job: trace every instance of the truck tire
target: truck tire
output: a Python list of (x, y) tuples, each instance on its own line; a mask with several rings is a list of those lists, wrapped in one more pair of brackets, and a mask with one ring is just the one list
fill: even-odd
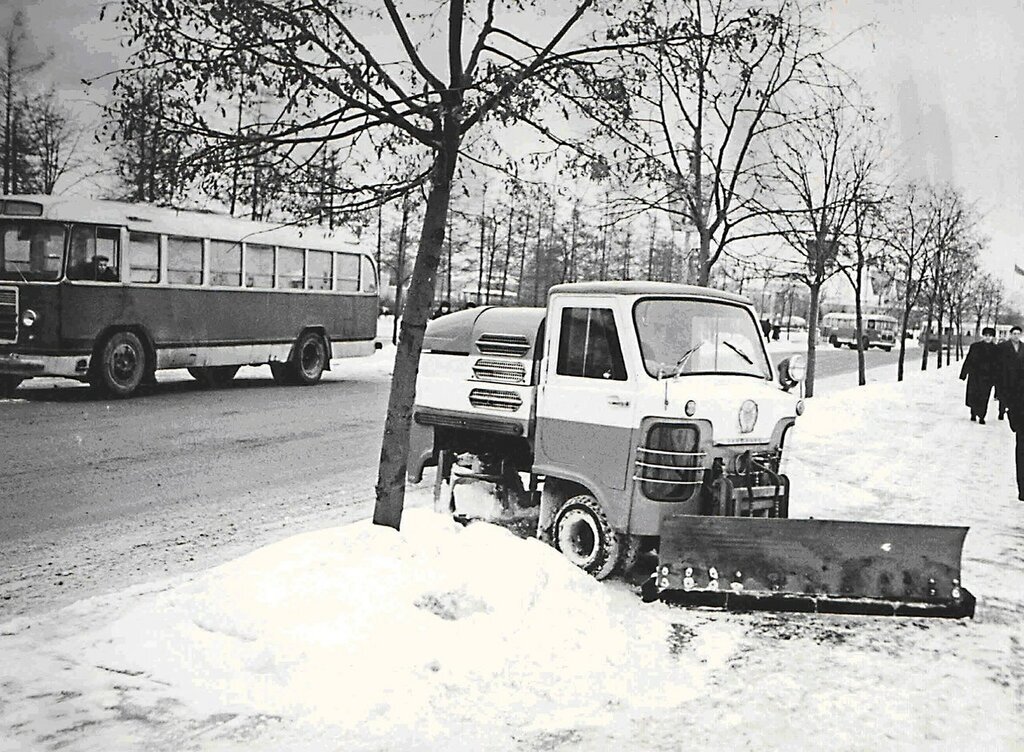
[(604, 513), (595, 498), (587, 493), (567, 499), (555, 516), (553, 538), (555, 548), (561, 552), (574, 564), (599, 580), (605, 579), (613, 572), (620, 559), (620, 538), (610, 526)]
[(147, 360), (146, 351), (138, 335), (130, 331), (120, 331), (112, 334), (104, 343), (100, 350), (93, 382), (96, 387), (106, 394), (118, 398), (126, 398), (131, 396), (142, 381), (147, 371)]

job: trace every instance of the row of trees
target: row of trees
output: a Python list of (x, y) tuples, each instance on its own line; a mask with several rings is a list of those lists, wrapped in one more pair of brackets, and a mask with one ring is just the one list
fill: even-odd
[(0, 174), (0, 189), (4, 193), (52, 193), (60, 181), (82, 167), (80, 152), (82, 129), (76, 116), (64, 103), (53, 86), (40, 83), (40, 72), (44, 70), (50, 59), (48, 55), (35, 54), (28, 44), (28, 31), (24, 13), (18, 10), (5, 29), (0, 29)]
[[(99, 138), (116, 167), (112, 196), (165, 203), (217, 202), (232, 214), (258, 219), (350, 225), (376, 239), (382, 266), (392, 266), (403, 313), (380, 467), (376, 521), (397, 526), (401, 515), (409, 424), (423, 330), (434, 301), (474, 275), (478, 290), (514, 291), (519, 303), (540, 303), (550, 283), (580, 279), (651, 278), (728, 286), (752, 270), (804, 284), (809, 296), (809, 321), (817, 321), (822, 285), (839, 273), (860, 285), (869, 269), (884, 269), (901, 293), (904, 327), (914, 306), (923, 304), (937, 325), (963, 316), (978, 289), (976, 215), (952, 188), (900, 184), (883, 166), (894, 164), (884, 133), (849, 77), (831, 64), (822, 6), (813, 0), (661, 0), (640, 4), (621, 0), (400, 2), (389, 0), (363, 7), (335, 0), (162, 1), (123, 0), (114, 21), (133, 42), (127, 63), (117, 75)], [(5, 78), (11, 91), (34, 70), (14, 47)], [(814, 338), (810, 339), (808, 384), (813, 394)], [(6, 113), (18, 123), (21, 106), (9, 98)]]

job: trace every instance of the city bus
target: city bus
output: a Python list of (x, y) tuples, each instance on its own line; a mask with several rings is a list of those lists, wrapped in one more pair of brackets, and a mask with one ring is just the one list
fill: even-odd
[(113, 397), (128, 397), (160, 369), (184, 368), (207, 387), (229, 383), (241, 365), (269, 364), (275, 383), (305, 385), (317, 383), (333, 358), (372, 354), (377, 344), (378, 280), (372, 257), (360, 251), (354, 240), (313, 229), (253, 222), (216, 214), (110, 201), (48, 196), (0, 196), (0, 395), (9, 396), (25, 378), (48, 376), (67, 377), (90, 383)]
[[(863, 314), (862, 350), (866, 350), (872, 347), (877, 347), (887, 352), (892, 350), (896, 343), (898, 324), (897, 320), (891, 316), (880, 314)], [(854, 313), (834, 312), (825, 315), (822, 320), (822, 337), (836, 348), (846, 345), (853, 349), (857, 347), (856, 317)]]

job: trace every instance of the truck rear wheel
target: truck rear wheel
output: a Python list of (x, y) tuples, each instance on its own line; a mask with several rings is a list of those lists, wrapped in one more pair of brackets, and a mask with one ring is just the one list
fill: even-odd
[(567, 499), (555, 516), (553, 536), (556, 549), (560, 551), (574, 564), (599, 580), (608, 577), (615, 568), (620, 556), (620, 538), (610, 526), (604, 513), (595, 498), (587, 493)]

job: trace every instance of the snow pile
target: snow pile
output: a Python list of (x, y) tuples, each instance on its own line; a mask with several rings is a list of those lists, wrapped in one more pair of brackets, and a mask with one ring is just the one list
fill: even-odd
[(972, 525), (965, 549), (964, 584), (979, 597), (978, 618), (968, 621), (706, 612), (642, 603), (624, 582), (598, 583), (572, 567), (553, 549), (487, 524), (460, 525), (424, 509), (406, 510), (401, 533), (364, 522), (293, 537), (196, 576), (81, 602), (48, 618), (23, 619), (0, 626), (0, 749), (405, 750), (837, 749), (984, 749), (988, 752), (1024, 749), (1024, 648), (1019, 631), (1024, 609), (1024, 509), (1013, 488), (1012, 436), (1003, 423), (969, 424), (952, 368), (897, 385), (878, 384), (812, 400), (789, 444), (788, 470), (793, 480), (792, 514), (806, 516)]

